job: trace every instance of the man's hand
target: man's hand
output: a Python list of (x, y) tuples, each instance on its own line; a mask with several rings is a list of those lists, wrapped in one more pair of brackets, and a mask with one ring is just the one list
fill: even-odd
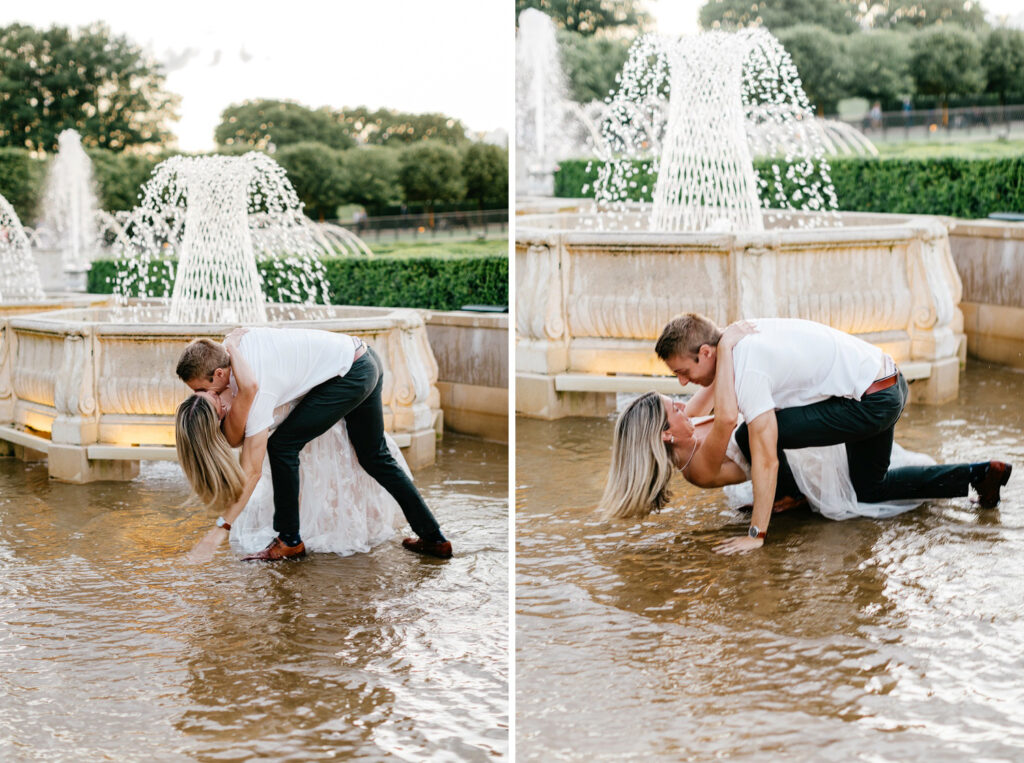
[(719, 345), (721, 347), (724, 341), (725, 346), (731, 349), (744, 337), (757, 332), (757, 328), (751, 321), (745, 320), (740, 320), (729, 325), (722, 333)]
[(753, 538), (748, 535), (746, 536), (734, 537), (722, 542), (713, 548), (714, 553), (727, 555), (738, 554), (745, 554), (764, 545), (764, 538)]
[(195, 564), (204, 563), (211, 561), (215, 553), (224, 539), (228, 536), (228, 532), (222, 528), (218, 527), (214, 527), (197, 543), (193, 549), (186, 554), (186, 560), (191, 563)]

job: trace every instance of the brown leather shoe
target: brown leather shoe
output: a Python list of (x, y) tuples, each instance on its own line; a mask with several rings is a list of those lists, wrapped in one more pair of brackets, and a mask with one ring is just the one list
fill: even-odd
[(976, 484), (972, 484), (978, 494), (978, 501), (982, 508), (995, 508), (1000, 501), (1000, 488), (1007, 484), (1012, 471), (1012, 465), (999, 461), (991, 461), (984, 475)]
[[(772, 508), (772, 513), (776, 514), (795, 509), (803, 509), (809, 506), (808, 500), (801, 494), (796, 496), (785, 496), (775, 501)], [(751, 513), (754, 507), (748, 504), (740, 507), (740, 511)]]
[(243, 561), (257, 560), (264, 561), (275, 561), (288, 558), (303, 558), (306, 554), (304, 543), (300, 541), (296, 546), (288, 546), (278, 537), (273, 540), (265, 549), (255, 554), (243, 558)]
[(405, 538), (402, 542), (403, 547), (414, 552), (443, 559), (448, 559), (452, 557), (452, 545), (450, 541), (439, 542), (433, 541), (429, 541), (419, 538)]

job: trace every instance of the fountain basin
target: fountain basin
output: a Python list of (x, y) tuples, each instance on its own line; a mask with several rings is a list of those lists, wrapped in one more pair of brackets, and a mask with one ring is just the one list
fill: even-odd
[[(189, 391), (175, 374), (177, 359), (189, 340), (205, 335), (220, 340), (232, 326), (217, 324), (167, 324), (167, 302), (149, 302), (132, 308), (139, 321), (133, 323), (115, 308), (83, 308), (5, 317), (0, 321), (0, 438), (30, 453), (46, 453), (51, 478), (80, 483), (104, 479), (130, 479), (137, 474), (139, 460), (175, 459), (173, 413)], [(428, 342), (424, 320), (416, 310), (366, 307), (301, 307), (293, 305), (268, 305), (269, 325), (337, 331), (358, 336), (375, 349), (384, 366), (383, 402), (385, 426), (402, 448), (412, 468), (434, 463), (436, 433), (441, 421), (436, 364)]]
[[(561, 212), (518, 216), (516, 238), (516, 409), (524, 414), (548, 419), (572, 415), (605, 415), (614, 411), (614, 393), (653, 389), (679, 393), (679, 387), (652, 350), (662, 328), (675, 314), (701, 312), (722, 326), (745, 317), (785, 317), (815, 320), (863, 338), (891, 354), (911, 383), (912, 400), (938, 404), (957, 397), (959, 368), (965, 349), (960, 303), (962, 284), (951, 256), (946, 228), (938, 218), (851, 213), (838, 214), (841, 227), (770, 228), (760, 233), (654, 233), (637, 230), (648, 214), (644, 205), (634, 205), (619, 218), (617, 230), (599, 230), (604, 219), (580, 206), (567, 213), (567, 201), (544, 202), (548, 209), (557, 204)], [(789, 216), (791, 226), (810, 214)]]
[(445, 429), (496, 442), (509, 443), (508, 401), (509, 355), (508, 338), (509, 316), (505, 313), (479, 313), (468, 311), (428, 311), (425, 316), (430, 344), (438, 366), (438, 385)]

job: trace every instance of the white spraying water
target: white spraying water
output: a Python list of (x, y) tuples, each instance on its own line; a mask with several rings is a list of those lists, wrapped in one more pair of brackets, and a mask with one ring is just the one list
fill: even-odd
[[(634, 45), (622, 74), (620, 90), (610, 99), (602, 132), (601, 159), (595, 190), (597, 199), (614, 208), (640, 196), (652, 199), (648, 228), (657, 231), (763, 231), (765, 207), (769, 223), (788, 212), (835, 210), (836, 202), (826, 158), (828, 145), (812, 113), (789, 55), (767, 30), (756, 28), (730, 33), (716, 31), (675, 39), (646, 35)], [(755, 156), (773, 159), (769, 176), (760, 175), (752, 163)], [(797, 217), (797, 226), (808, 225), (807, 218)]]
[(15, 211), (7, 199), (0, 195), (0, 303), (40, 300), (44, 299), (44, 293), (36, 263), (33, 257), (29, 240)]
[(178, 257), (168, 319), (171, 323), (212, 323), (257, 324), (267, 322), (267, 292), (277, 301), (307, 305), (328, 303), (328, 291), (324, 267), (317, 256), (324, 252), (323, 237), (316, 225), (302, 215), (301, 205), (281, 166), (264, 154), (252, 152), (243, 156), (172, 157), (158, 165), (144, 188), (142, 204), (134, 210), (118, 240), (126, 255), (114, 289), (120, 299), (163, 292), (173, 276), (168, 258)]
[(96, 220), (98, 205), (91, 161), (82, 146), (80, 135), (72, 128), (61, 132), (58, 137), (58, 150), (48, 171), (41, 213), (40, 229), (45, 231), (55, 247), (61, 251), (61, 261), (65, 271), (82, 271), (88, 269), (98, 249), (99, 240)]
[[(520, 12), (518, 34), (516, 42), (516, 139), (520, 181), (535, 186), (541, 178), (553, 171), (556, 161), (567, 154), (567, 82), (561, 66), (554, 22), (540, 10), (530, 8)], [(530, 187), (531, 191), (551, 192), (544, 188)]]

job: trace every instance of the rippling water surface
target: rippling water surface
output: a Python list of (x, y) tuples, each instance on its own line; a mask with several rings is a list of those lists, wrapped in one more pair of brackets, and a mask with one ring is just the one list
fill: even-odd
[(209, 565), (194, 567), (181, 563), (180, 551), (205, 531), (214, 517), (197, 507), (179, 508), (189, 494), (176, 463), (146, 463), (135, 481), (74, 486), (48, 481), (45, 465), (0, 458), (0, 759), (7, 761), (160, 760), (318, 760), (325, 759), (484, 760), (508, 753), (507, 447), (446, 434), (435, 466), (415, 472), (415, 480), (455, 546), (456, 557), (447, 563), (404, 552), (397, 537), (368, 553), (343, 558), (326, 554), (271, 565), (242, 563), (226, 548)]
[(1024, 374), (972, 362), (961, 378), (959, 401), (941, 406), (909, 406), (897, 428), (897, 440), (944, 463), (1002, 458), (1017, 465), (998, 510), (979, 510), (964, 499), (934, 501), (896, 519), (832, 522), (809, 513), (773, 517), (768, 545), (751, 555), (721, 558), (710, 551), (716, 541), (745, 531), (749, 519), (727, 508), (721, 491), (700, 491), (677, 479), (674, 507), (637, 525), (601, 523), (591, 513), (601, 494), (610, 451), (612, 419), (517, 420), (517, 617), (516, 666), (517, 758), (524, 760), (725, 760), (944, 761), (1024, 759)]

